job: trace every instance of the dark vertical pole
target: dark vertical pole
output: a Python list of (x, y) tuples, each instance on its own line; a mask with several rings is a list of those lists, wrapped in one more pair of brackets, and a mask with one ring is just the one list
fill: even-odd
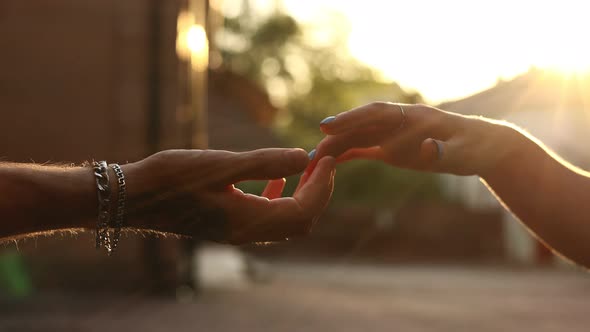
[[(191, 109), (193, 124), (192, 129), (191, 148), (200, 149), (206, 149), (208, 144), (207, 125), (207, 87), (208, 65), (208, 59), (206, 68), (196, 68), (192, 63), (190, 70), (190, 83)], [(195, 17), (196, 23), (204, 27), (207, 34), (207, 24), (209, 5), (208, 0), (189, 0), (189, 8)]]
[[(160, 52), (161, 38), (159, 0), (152, 0), (148, 2), (148, 19), (149, 43), (148, 48), (149, 52), (148, 57), (148, 99), (149, 101), (148, 106), (147, 141), (149, 154), (153, 154), (159, 150), (160, 138)], [(143, 259), (146, 267), (152, 291), (159, 292), (163, 291), (165, 287), (163, 278), (162, 267), (162, 261), (160, 253), (160, 244), (158, 238), (148, 237), (144, 241)]]
[(147, 138), (149, 152), (154, 153), (158, 151), (160, 139), (160, 98), (159, 69), (160, 65), (159, 56), (161, 39), (160, 32), (159, 0), (151, 0), (149, 3), (149, 45), (148, 47), (149, 51), (148, 57), (149, 69), (149, 83), (148, 81), (149, 96)]
[[(189, 143), (189, 148), (198, 149), (206, 149), (208, 144), (207, 125), (207, 101), (208, 91), (207, 87), (208, 73), (208, 65), (204, 68), (197, 69), (192, 62), (189, 68), (189, 79), (188, 83), (189, 87), (191, 122)], [(185, 266), (188, 267), (184, 272), (184, 279), (187, 284), (191, 285), (195, 294), (198, 294), (200, 290), (199, 269), (198, 261), (193, 257), (198, 251), (202, 243), (196, 240), (186, 240), (185, 245)], [(208, 38), (209, 0), (188, 0), (188, 9), (194, 15), (196, 23), (204, 27)]]

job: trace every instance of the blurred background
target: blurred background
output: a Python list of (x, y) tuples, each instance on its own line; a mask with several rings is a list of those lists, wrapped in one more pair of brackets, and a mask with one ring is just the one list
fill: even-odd
[[(1, 0), (0, 7), (0, 155), (4, 161), (78, 163), (95, 158), (126, 163), (168, 148), (207, 148), (240, 151), (266, 147), (301, 147), (310, 150), (323, 138), (318, 125), (323, 118), (375, 100), (438, 105), (445, 110), (508, 120), (525, 128), (575, 165), (590, 169), (590, 150), (584, 144), (590, 140), (590, 48), (586, 36), (590, 26), (584, 1), (451, 1), (143, 0)], [(310, 237), (262, 246), (229, 247), (180, 239), (127, 234), (113, 258), (95, 250), (93, 233), (67, 233), (4, 244), (0, 250), (0, 331), (184, 330), (189, 331), (355, 331), (364, 330), (445, 331), (586, 331), (589, 324), (590, 278), (543, 247), (494, 199), (477, 178), (427, 174), (393, 169), (378, 163), (357, 161), (338, 167), (334, 200)], [(261, 193), (264, 183), (250, 182), (239, 184), (246, 192)], [(287, 194), (297, 185), (297, 178), (290, 178)]]

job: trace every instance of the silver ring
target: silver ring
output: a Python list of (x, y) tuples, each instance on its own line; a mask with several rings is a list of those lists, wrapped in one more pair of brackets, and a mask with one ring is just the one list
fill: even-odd
[(407, 121), (407, 116), (405, 111), (401, 104), (397, 104), (396, 102), (395, 106), (396, 104), (399, 108), (401, 112), (402, 118), (401, 122), (399, 126), (396, 130), (397, 131), (403, 129)]

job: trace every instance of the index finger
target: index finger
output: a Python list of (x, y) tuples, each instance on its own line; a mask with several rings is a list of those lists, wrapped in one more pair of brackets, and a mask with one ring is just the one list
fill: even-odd
[[(392, 130), (386, 129), (379, 129), (372, 127), (369, 127), (357, 130), (353, 130), (337, 135), (330, 135), (323, 138), (321, 142), (317, 145), (314, 159), (309, 163), (304, 174), (309, 174), (314, 170), (318, 161), (325, 156), (331, 156), (335, 158), (339, 157), (347, 151), (354, 148), (368, 148), (380, 145), (385, 140), (393, 135)], [(303, 177), (302, 181), (306, 180)]]
[(400, 127), (407, 119), (407, 110), (414, 105), (397, 104), (386, 102), (376, 102), (361, 106), (339, 114), (329, 121), (325, 122), (320, 125), (320, 129), (325, 133), (329, 135), (335, 135), (344, 133), (361, 128), (366, 127), (387, 128), (392, 129)]
[(243, 181), (250, 180), (268, 180), (279, 179), (302, 172), (310, 161), (307, 152), (301, 149), (268, 148), (251, 151), (236, 153), (232, 153), (231, 157), (226, 159), (224, 164), (219, 165), (219, 168), (224, 168), (228, 171), (221, 180), (223, 185), (232, 184)]

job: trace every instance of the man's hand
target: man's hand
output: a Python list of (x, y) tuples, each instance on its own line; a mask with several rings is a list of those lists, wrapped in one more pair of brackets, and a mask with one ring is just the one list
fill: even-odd
[[(331, 157), (322, 158), (306, 183), (298, 188), (292, 197), (281, 198), (285, 182), (284, 177), (302, 172), (310, 162), (307, 153), (300, 149), (262, 149), (254, 151), (239, 153), (214, 150), (172, 150), (160, 152), (141, 161), (122, 166), (128, 181), (128, 219), (131, 227), (140, 228), (198, 237), (236, 244), (253, 242), (276, 241), (308, 233), (330, 200), (334, 183), (335, 159)], [(271, 180), (261, 196), (244, 193), (233, 185), (244, 180)]]

